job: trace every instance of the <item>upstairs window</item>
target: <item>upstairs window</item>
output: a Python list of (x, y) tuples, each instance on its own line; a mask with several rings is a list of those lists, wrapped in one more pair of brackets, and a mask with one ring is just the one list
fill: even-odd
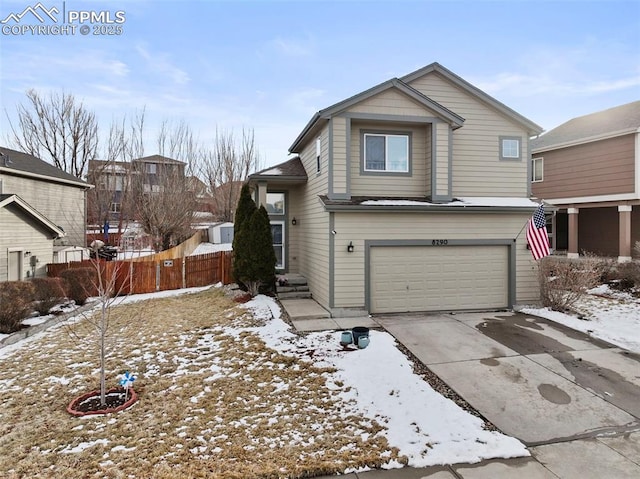
[(392, 134), (364, 133), (364, 171), (369, 172), (378, 172), (409, 173), (409, 166), (410, 136), (405, 134)]
[(521, 138), (517, 137), (500, 137), (500, 160), (521, 160)]
[(319, 136), (316, 141), (316, 169), (317, 173), (320, 173), (321, 169), (321, 139)]
[(154, 163), (147, 163), (146, 166), (146, 173), (151, 174), (156, 174), (157, 172), (157, 165)]
[(532, 173), (531, 182), (539, 182), (543, 181), (543, 158), (542, 157), (538, 158), (533, 158), (532, 162), (531, 175)]

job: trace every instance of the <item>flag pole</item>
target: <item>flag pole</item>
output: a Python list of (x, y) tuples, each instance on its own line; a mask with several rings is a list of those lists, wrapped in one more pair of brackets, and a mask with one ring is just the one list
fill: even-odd
[[(529, 222), (530, 220), (531, 222), (531, 218), (529, 218), (524, 224), (518, 234), (516, 235), (515, 240), (517, 240), (522, 233)], [(541, 200), (540, 204), (538, 204), (537, 208), (539, 208), (544, 202), (544, 200)]]

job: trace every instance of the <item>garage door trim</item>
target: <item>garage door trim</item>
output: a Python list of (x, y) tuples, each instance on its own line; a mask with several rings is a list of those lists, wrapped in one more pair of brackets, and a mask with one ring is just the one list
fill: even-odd
[(447, 239), (445, 245), (441, 245), (443, 239), (437, 238), (435, 239), (405, 240), (365, 240), (365, 306), (367, 311), (371, 311), (371, 247), (400, 246), (417, 246), (439, 248), (446, 248), (450, 246), (508, 246), (508, 307), (512, 309), (515, 302), (516, 286), (516, 243), (514, 239)]

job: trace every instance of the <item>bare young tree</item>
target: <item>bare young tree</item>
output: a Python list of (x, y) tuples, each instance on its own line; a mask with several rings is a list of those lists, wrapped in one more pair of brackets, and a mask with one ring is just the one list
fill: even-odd
[(42, 95), (33, 89), (26, 91), (27, 102), (17, 107), (18, 122), (15, 126), (7, 114), (11, 130), (9, 139), (21, 150), (51, 163), (66, 172), (79, 178), (84, 175), (88, 162), (96, 158), (98, 149), (98, 124), (95, 114), (87, 108), (71, 94), (64, 92), (51, 94), (47, 96)]
[[(159, 131), (157, 144), (159, 154), (151, 157), (139, 158), (135, 161), (133, 195), (137, 211), (137, 217), (146, 233), (157, 239), (158, 243), (156, 249), (166, 249), (189, 237), (192, 232), (191, 227), (197, 207), (196, 197), (190, 186), (189, 178), (192, 174), (200, 152), (198, 142), (189, 126), (184, 121), (174, 125), (164, 121)], [(154, 165), (147, 170), (147, 165)]]
[(255, 143), (254, 130), (242, 128), (241, 138), (237, 140), (232, 131), (224, 131), (216, 129), (213, 149), (205, 154), (202, 159), (202, 172), (212, 196), (212, 211), (218, 220), (231, 222), (233, 219), (241, 188), (250, 173), (259, 169), (260, 164), (259, 153)]

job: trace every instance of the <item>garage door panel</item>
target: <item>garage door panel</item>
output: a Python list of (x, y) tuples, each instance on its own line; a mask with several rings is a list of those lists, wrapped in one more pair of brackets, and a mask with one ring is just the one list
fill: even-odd
[(383, 246), (371, 248), (370, 263), (371, 312), (437, 311), (462, 309), (505, 308), (508, 303), (508, 248), (504, 246), (452, 246), (440, 247), (418, 246)]

